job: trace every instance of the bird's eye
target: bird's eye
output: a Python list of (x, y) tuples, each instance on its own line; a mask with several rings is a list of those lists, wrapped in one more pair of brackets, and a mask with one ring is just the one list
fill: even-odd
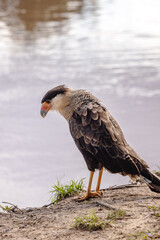
[(47, 100), (44, 102), (49, 103), (50, 103), (50, 100)]

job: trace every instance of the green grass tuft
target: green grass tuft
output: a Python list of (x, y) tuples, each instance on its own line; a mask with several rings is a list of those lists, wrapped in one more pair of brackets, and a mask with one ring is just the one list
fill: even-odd
[(76, 228), (77, 229), (92, 231), (100, 230), (104, 228), (105, 227), (109, 226), (110, 220), (104, 219), (101, 218), (96, 215), (92, 209), (90, 212), (89, 210), (89, 215), (85, 215), (76, 217), (73, 224), (72, 223), (72, 227)]
[(60, 201), (65, 198), (73, 195), (80, 192), (84, 189), (84, 179), (82, 179), (79, 181), (75, 181), (71, 180), (70, 183), (71, 184), (66, 185), (62, 185), (58, 179), (57, 180), (57, 184), (56, 184), (51, 187), (54, 189), (50, 191), (51, 195), (51, 199), (50, 197), (52, 203), (55, 203)]
[(85, 230), (90, 231), (100, 230), (107, 227), (111, 224), (113, 220), (121, 218), (125, 216), (126, 215), (125, 211), (118, 209), (116, 209), (111, 212), (108, 213), (107, 217), (103, 218), (97, 216), (93, 211), (89, 211), (89, 215), (85, 215), (76, 217), (72, 226), (73, 227), (77, 229)]

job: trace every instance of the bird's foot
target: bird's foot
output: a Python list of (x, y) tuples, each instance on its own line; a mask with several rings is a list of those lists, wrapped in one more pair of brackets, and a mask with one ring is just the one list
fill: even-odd
[(101, 198), (102, 197), (104, 196), (104, 192), (101, 190), (96, 190), (97, 194), (98, 192)]
[(99, 192), (96, 191), (94, 192), (90, 192), (89, 194), (87, 191), (84, 195), (77, 199), (76, 200), (80, 202), (81, 201), (87, 200), (87, 199), (96, 197), (96, 196), (101, 198), (103, 195), (103, 191), (97, 191)]

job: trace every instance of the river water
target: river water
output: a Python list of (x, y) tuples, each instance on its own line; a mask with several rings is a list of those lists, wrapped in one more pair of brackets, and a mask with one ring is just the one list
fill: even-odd
[[(19, 0), (0, 0), (0, 141), (0, 187), (1, 191), (0, 202), (9, 201), (21, 207), (34, 206), (40, 206), (49, 202), (51, 186), (58, 180), (65, 183), (71, 179), (78, 180), (85, 177), (86, 185), (90, 174), (80, 153), (77, 149), (70, 135), (66, 121), (56, 113), (49, 113), (44, 120), (39, 115), (41, 99), (47, 90), (61, 84), (65, 84), (69, 87), (76, 89), (82, 88), (90, 91), (102, 100), (103, 104), (107, 107), (123, 129), (126, 139), (148, 164), (154, 170), (160, 163), (160, 75), (160, 0), (153, 0), (125, 0)], [(117, 184), (128, 183), (128, 177), (123, 177), (117, 174), (112, 175), (105, 170), (102, 180), (102, 188)], [(97, 172), (93, 184), (93, 189), (96, 183)]]

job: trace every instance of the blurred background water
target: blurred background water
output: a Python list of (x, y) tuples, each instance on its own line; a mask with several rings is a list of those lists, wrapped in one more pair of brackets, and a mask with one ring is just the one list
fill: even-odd
[[(65, 84), (69, 87), (76, 89), (82, 88), (90, 91), (102, 100), (103, 104), (107, 107), (123, 129), (126, 139), (149, 165), (154, 170), (159, 164), (160, 150), (159, 146), (160, 138), (160, 27), (160, 0), (44, 0), (0, 0), (0, 167), (0, 202), (7, 201), (17, 204), (19, 207), (38, 206), (48, 203), (51, 187), (59, 178), (63, 183), (72, 179), (77, 180), (86, 176), (86, 184), (90, 174), (80, 153), (77, 149), (70, 135), (66, 121), (56, 113), (49, 113), (44, 120), (39, 115), (41, 98), (49, 89), (61, 84)], [(123, 177), (117, 174), (113, 175), (104, 171), (102, 182), (102, 188), (117, 184), (128, 183), (128, 177)], [(93, 189), (96, 183), (97, 174), (95, 174)]]

